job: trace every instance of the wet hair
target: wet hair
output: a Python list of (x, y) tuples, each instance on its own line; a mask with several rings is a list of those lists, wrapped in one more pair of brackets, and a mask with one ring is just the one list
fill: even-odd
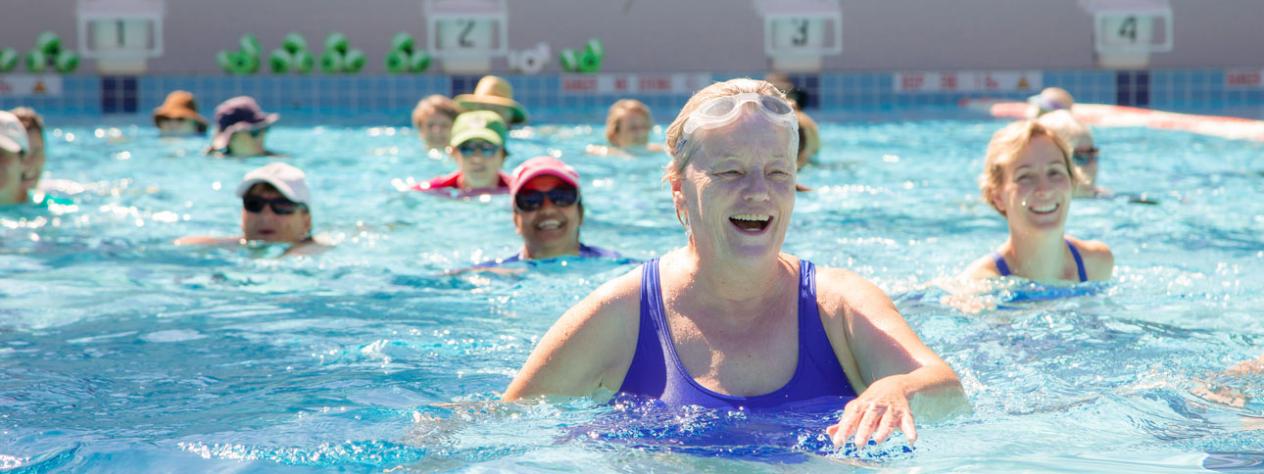
[(1003, 185), (1005, 177), (1004, 166), (1030, 145), (1035, 138), (1042, 136), (1049, 138), (1060, 151), (1066, 171), (1074, 184), (1079, 180), (1075, 167), (1071, 163), (1071, 151), (1067, 143), (1049, 128), (1034, 120), (1021, 120), (1009, 124), (994, 133), (988, 145), (985, 157), (983, 171), (978, 181), (982, 199), (1004, 216), (1004, 210), (998, 209), (990, 196)]
[(613, 144), (614, 138), (617, 134), (621, 119), (629, 113), (639, 113), (644, 115), (651, 124), (653, 123), (651, 112), (647, 105), (640, 101), (635, 99), (621, 99), (613, 104), (609, 110), (606, 121), (606, 130), (605, 135), (609, 143)]
[(420, 100), (412, 111), (411, 117), (414, 128), (421, 129), (426, 118), (431, 114), (438, 113), (446, 116), (453, 121), (462, 111), (459, 105), (451, 99), (442, 95), (434, 94)]
[[(664, 179), (670, 181), (678, 179), (687, 165), (696, 146), (680, 146), (685, 123), (690, 115), (704, 103), (713, 99), (747, 93), (753, 93), (772, 96), (786, 101), (785, 95), (772, 84), (766, 81), (743, 78), (739, 78), (713, 84), (704, 88), (693, 95), (687, 102), (674, 120), (669, 126), (666, 133), (666, 147), (672, 159), (665, 168)], [(797, 150), (798, 144), (794, 143), (792, 149)], [(797, 135), (793, 135), (793, 140), (797, 140)]]
[(29, 134), (31, 131), (38, 132), (41, 138), (45, 137), (44, 124), (42, 117), (33, 109), (29, 107), (19, 107), (11, 110), (11, 113), (15, 115)]

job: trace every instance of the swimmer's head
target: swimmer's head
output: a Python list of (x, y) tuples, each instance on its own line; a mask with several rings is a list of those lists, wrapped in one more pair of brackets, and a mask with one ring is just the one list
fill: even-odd
[(456, 162), (461, 172), (460, 186), (463, 191), (498, 187), (499, 176), (508, 152), (506, 145), (508, 134), (508, 127), (499, 114), (490, 111), (481, 110), (461, 113), (454, 124), (448, 152)]
[(1066, 142), (1072, 151), (1072, 161), (1080, 175), (1082, 179), (1077, 182), (1077, 194), (1081, 195), (1094, 188), (1098, 169), (1098, 151), (1089, 127), (1078, 121), (1068, 110), (1059, 110), (1041, 116), (1037, 121), (1042, 125), (1050, 129)]
[(278, 114), (264, 112), (253, 98), (246, 96), (240, 96), (228, 100), (220, 104), (215, 111), (217, 130), (212, 140), (211, 149), (231, 155), (240, 155), (245, 156), (265, 154), (264, 138), (267, 131), (279, 118)]
[(1078, 180), (1075, 168), (1071, 163), (1071, 151), (1068, 145), (1050, 129), (1033, 120), (1023, 120), (1011, 123), (994, 133), (986, 151), (983, 171), (978, 180), (982, 198), (1000, 214), (1005, 215), (1005, 211), (996, 205), (994, 197), (1004, 184), (1007, 165), (1025, 149), (1038, 137), (1047, 137), (1061, 153), (1063, 165), (1067, 174), (1073, 183)]
[(798, 142), (798, 120), (784, 94), (772, 84), (766, 81), (741, 78), (713, 84), (699, 91), (691, 97), (668, 128), (666, 134), (666, 146), (672, 158), (665, 171), (665, 179), (672, 182), (678, 179), (700, 144), (693, 137), (701, 131), (725, 126), (753, 113), (762, 114), (773, 125), (767, 129), (772, 133), (789, 133), (789, 151), (791, 156), (797, 156)]
[(1044, 114), (1060, 110), (1071, 110), (1074, 104), (1074, 100), (1070, 93), (1064, 89), (1057, 87), (1050, 87), (1042, 90), (1040, 94), (1032, 96), (1028, 99), (1029, 107), (1027, 113), (1027, 118), (1034, 119)]
[(513, 99), (513, 89), (511, 84), (500, 76), (488, 75), (481, 78), (472, 93), (455, 96), (455, 100), (465, 111), (485, 110), (494, 112), (499, 114), (507, 124), (520, 124), (525, 123), (527, 119), (525, 109)]
[(540, 156), (528, 160), (514, 170), (512, 174), (511, 198), (513, 205), (513, 219), (517, 233), (524, 239), (523, 256), (528, 259), (548, 258), (579, 254), (579, 230), (583, 220), (583, 211), (579, 174), (574, 168), (551, 156)]
[(25, 190), (22, 186), (22, 176), (29, 152), (29, 141), (28, 134), (18, 118), (10, 112), (0, 111), (0, 204), (14, 204), (24, 202), (28, 199)]
[(797, 168), (801, 169), (818, 153), (821, 146), (818, 126), (813, 119), (801, 111), (796, 112), (798, 121), (798, 138), (799, 140), (797, 162)]
[(436, 94), (427, 97), (419, 101), (412, 112), (412, 124), (428, 148), (442, 149), (448, 145), (450, 141), (453, 123), (461, 111), (456, 102), (444, 96)]
[(46, 137), (43, 119), (34, 109), (27, 107), (20, 107), (12, 110), (13, 115), (17, 117), (27, 132), (28, 142), (28, 151), (24, 160), (21, 175), (23, 194), (36, 189), (45, 166), (46, 158)]
[(267, 165), (249, 172), (238, 186), (236, 194), (243, 199), (242, 221), (241, 225), (245, 239), (250, 240), (297, 243), (310, 238), (312, 230), (312, 219), (309, 206), (310, 196), (304, 173), (296, 167), (280, 162)]
[(609, 143), (615, 147), (644, 146), (648, 143), (648, 137), (653, 125), (650, 109), (643, 102), (633, 99), (623, 99), (616, 102), (610, 107), (606, 122), (606, 137)]
[(181, 135), (204, 134), (209, 126), (207, 120), (199, 114), (194, 95), (187, 91), (177, 90), (168, 94), (162, 105), (154, 109), (152, 117), (156, 126), (163, 135)]

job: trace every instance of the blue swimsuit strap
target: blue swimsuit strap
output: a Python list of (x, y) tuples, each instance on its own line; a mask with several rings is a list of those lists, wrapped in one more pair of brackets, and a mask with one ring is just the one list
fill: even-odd
[(1002, 277), (1011, 275), (1011, 271), (1005, 261), (1003, 256), (999, 252), (994, 254), (994, 262), (998, 272)]
[(1088, 281), (1084, 264), (1081, 255), (1075, 246), (1068, 240), (1066, 242), (1069, 249), (1072, 254), (1076, 264), (1078, 277), (1080, 282), (1084, 282)]
[[(1084, 282), (1088, 281), (1084, 264), (1081, 255), (1076, 247), (1067, 239), (1066, 243), (1075, 261), (1077, 268), (1077, 274), (1080, 282)], [(1011, 271), (1003, 257), (1000, 253), (994, 253), (994, 262), (1000, 276), (1007, 276), (1011, 275)]]

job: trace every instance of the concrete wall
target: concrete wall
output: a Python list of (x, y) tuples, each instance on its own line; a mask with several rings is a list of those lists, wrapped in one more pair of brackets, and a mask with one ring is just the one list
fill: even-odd
[[(935, 69), (1094, 68), (1091, 18), (1074, 0), (844, 0), (844, 53), (825, 59), (826, 71)], [(600, 37), (606, 46), (606, 72), (765, 71), (769, 63), (763, 52), (762, 22), (750, 0), (510, 0), (510, 48), (523, 49), (544, 41), (556, 51), (580, 46), (590, 37)], [(167, 0), (166, 55), (149, 63), (151, 73), (218, 73), (213, 54), (223, 49), (235, 49), (240, 35), (254, 32), (267, 50), (277, 47), (286, 32), (302, 32), (317, 51), (328, 33), (339, 30), (368, 55), (367, 73), (381, 72), (391, 36), (402, 30), (422, 39), (425, 35), (420, 0)], [(1171, 0), (1175, 21), (1175, 50), (1153, 56), (1151, 68), (1262, 65), (1264, 4), (1262, 0)], [(59, 33), (68, 44), (75, 45), (75, 2), (71, 0), (3, 0), (6, 7), (0, 22), (0, 46), (29, 50), (37, 34), (45, 29)], [(503, 58), (492, 63), (495, 70), (507, 70)], [(94, 72), (94, 63), (86, 60), (80, 71)], [(555, 56), (545, 72), (558, 72)]]

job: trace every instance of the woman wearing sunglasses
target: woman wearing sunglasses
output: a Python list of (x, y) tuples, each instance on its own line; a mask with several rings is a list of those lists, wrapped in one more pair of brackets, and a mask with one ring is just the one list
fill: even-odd
[(506, 401), (542, 395), (596, 396), (601, 393), (618, 393), (660, 400), (669, 406), (699, 405), (714, 409), (783, 410), (808, 403), (842, 411), (837, 424), (821, 427), (838, 446), (854, 435), (857, 445), (885, 439), (898, 428), (910, 443), (917, 440), (911, 401), (918, 401), (918, 415), (965, 408), (964, 393), (952, 369), (920, 341), (882, 291), (853, 272), (819, 267), (781, 251), (794, 206), (797, 147), (797, 116), (780, 91), (765, 81), (737, 79), (709, 86), (693, 96), (667, 130), (667, 146), (673, 159), (666, 170), (677, 217), (684, 227), (686, 244), (599, 288), (567, 312), (542, 339), (504, 394)]
[(1109, 196), (1111, 192), (1096, 185), (1096, 179), (1098, 172), (1098, 164), (1099, 150), (1095, 145), (1091, 132), (1087, 126), (1075, 119), (1071, 112), (1064, 110), (1058, 110), (1040, 116), (1038, 120), (1040, 124), (1050, 129), (1070, 147), (1072, 151), (1071, 160), (1076, 170), (1079, 179), (1075, 181), (1073, 194), (1075, 198)]
[(1039, 282), (1080, 282), (1109, 279), (1113, 271), (1113, 256), (1108, 246), (1102, 242), (1081, 240), (1065, 235), (1065, 228), (1074, 187), (1078, 177), (1071, 160), (1072, 152), (1067, 143), (1038, 121), (1026, 120), (1012, 123), (994, 134), (988, 146), (979, 185), (983, 199), (1007, 220), (1010, 237), (991, 255), (978, 259), (966, 271), (967, 276), (978, 279), (1001, 277), (1012, 275)]
[(449, 152), (458, 165), (458, 171), (447, 175), (440, 176), (414, 186), (412, 190), (445, 193), (457, 197), (465, 197), (483, 194), (503, 194), (509, 190), (510, 178), (501, 170), (509, 151), (505, 147), (508, 128), (499, 114), (489, 111), (473, 111), (460, 114), (453, 124)]
[(231, 237), (194, 236), (178, 239), (175, 245), (234, 245), (252, 242), (287, 243), (291, 245), (286, 254), (305, 253), (323, 248), (312, 236), (312, 220), (308, 204), (310, 199), (304, 172), (286, 163), (273, 163), (249, 172), (238, 186), (236, 193), (242, 200), (241, 236)]
[(274, 113), (265, 113), (253, 98), (246, 96), (239, 96), (227, 100), (217, 106), (215, 112), (216, 131), (211, 144), (207, 151), (208, 155), (225, 157), (278, 156), (278, 154), (268, 150), (265, 145), (266, 133), (279, 119), (279, 115)]

